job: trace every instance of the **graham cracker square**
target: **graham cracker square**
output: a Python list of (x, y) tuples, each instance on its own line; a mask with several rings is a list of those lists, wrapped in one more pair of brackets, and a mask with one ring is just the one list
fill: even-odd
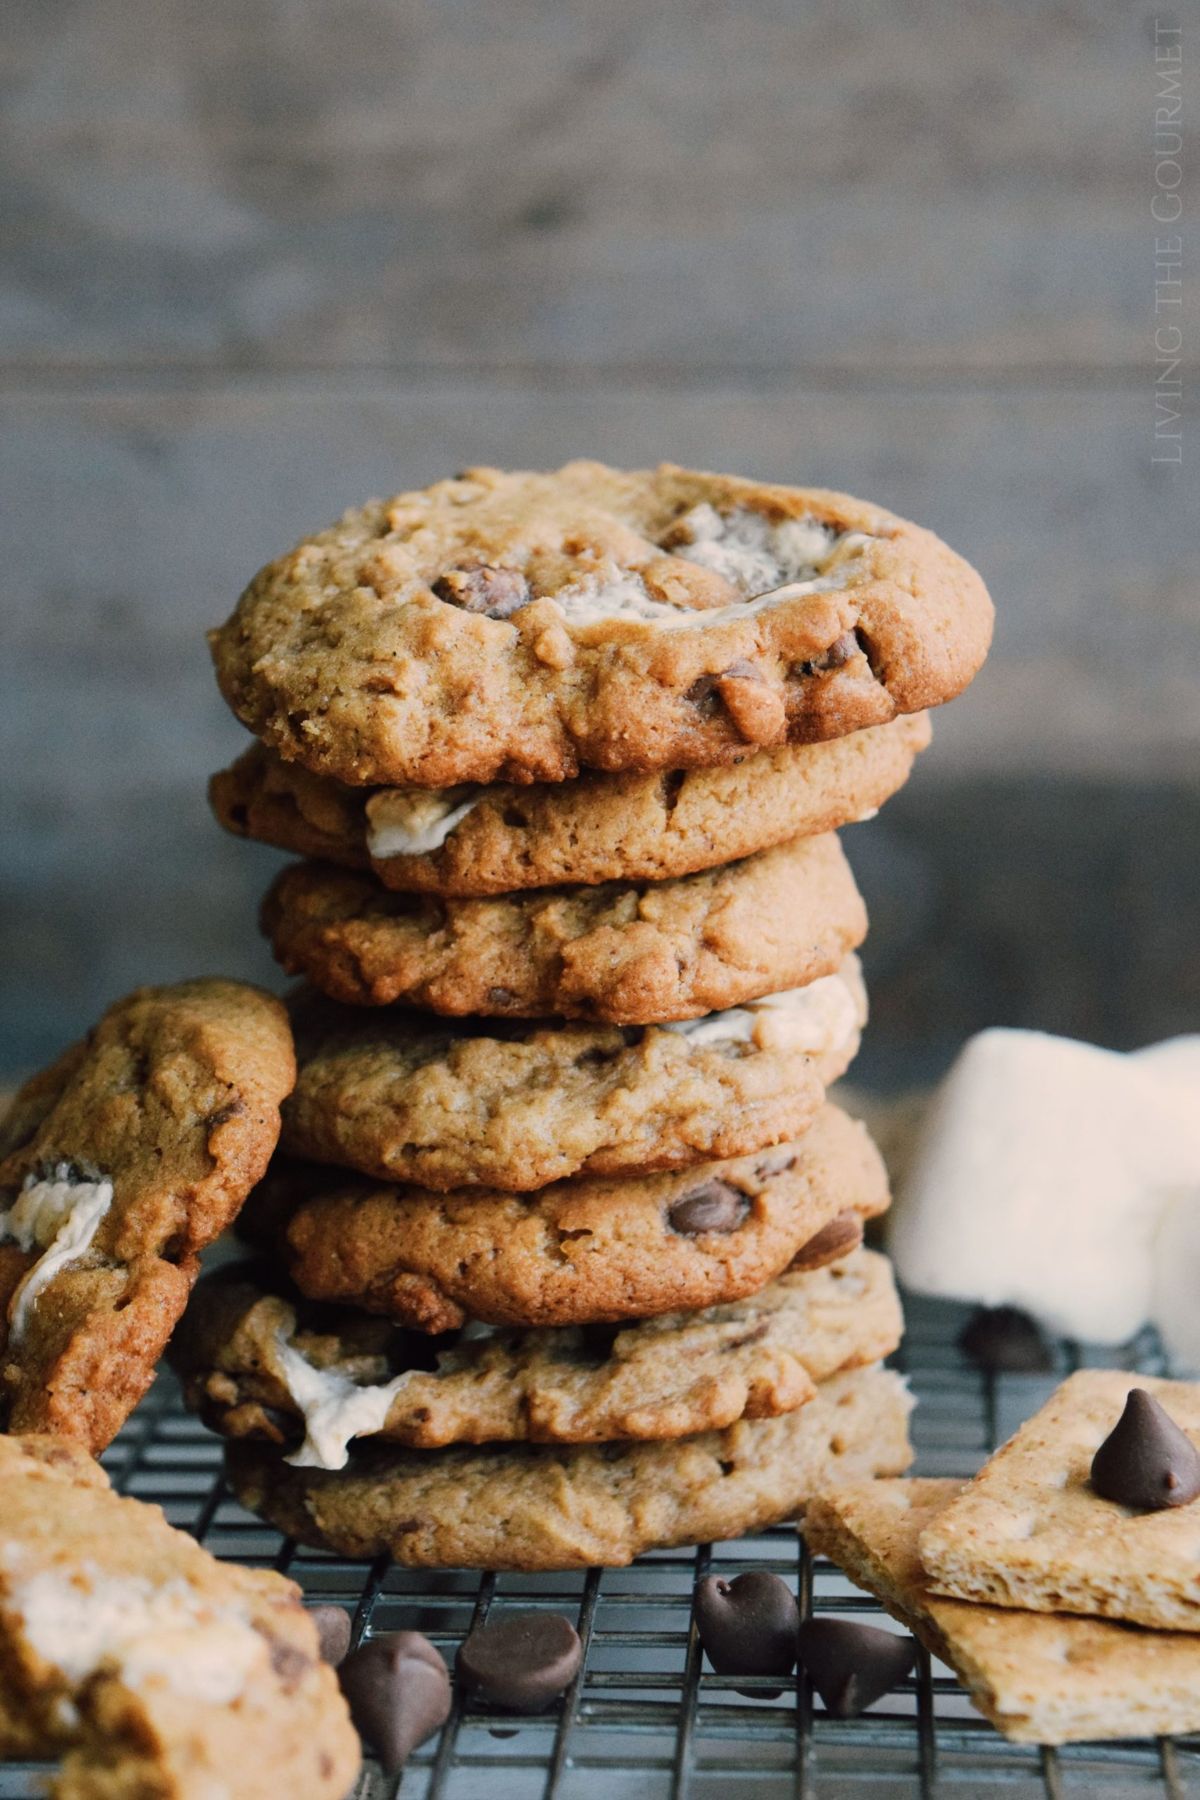
[(884, 1479), (847, 1483), (810, 1502), (803, 1529), (809, 1548), (837, 1563), (856, 1584), (875, 1594), (887, 1610), (960, 1678), (976, 1708), (1010, 1741), (1049, 1745), (1180, 1733), (1200, 1729), (1200, 1639), (1190, 1634), (1158, 1632), (1094, 1619), (1018, 1611), (940, 1597), (931, 1591), (922, 1567), (918, 1542), (956, 1503), (962, 1486), (954, 1480)]
[(919, 1550), (933, 1591), (1014, 1608), (1093, 1615), (1165, 1629), (1200, 1631), (1200, 1502), (1158, 1511), (1137, 1511), (1101, 1497), (1090, 1484), (1091, 1458), (1120, 1418), (1130, 1388), (1144, 1387), (1188, 1436), (1200, 1445), (1200, 1385), (1106, 1370), (1083, 1370), (1070, 1377), (924, 1532)]

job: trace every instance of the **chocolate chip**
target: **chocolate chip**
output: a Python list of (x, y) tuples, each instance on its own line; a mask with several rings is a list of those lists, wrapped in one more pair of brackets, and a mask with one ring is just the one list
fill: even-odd
[(320, 1604), (309, 1608), (309, 1615), (317, 1629), (320, 1653), (323, 1659), (334, 1667), (339, 1666), (346, 1656), (350, 1646), (352, 1625), (350, 1615), (343, 1607), (327, 1604)]
[(432, 590), (437, 597), (466, 611), (497, 619), (505, 619), (529, 603), (531, 597), (528, 582), (519, 570), (483, 563), (450, 571), (433, 582)]
[(694, 1611), (700, 1641), (716, 1673), (733, 1675), (788, 1675), (795, 1665), (799, 1611), (794, 1593), (778, 1575), (753, 1570), (731, 1580), (711, 1575), (697, 1585), (694, 1596)]
[(838, 1214), (800, 1247), (789, 1266), (793, 1271), (805, 1271), (820, 1268), (847, 1255), (861, 1244), (863, 1235), (862, 1217), (851, 1209)]
[(715, 1177), (685, 1194), (672, 1204), (668, 1213), (668, 1220), (672, 1229), (683, 1235), (694, 1236), (710, 1233), (731, 1233), (743, 1223), (750, 1209), (750, 1202), (746, 1196), (726, 1182)]
[(1137, 1510), (1159, 1510), (1188, 1504), (1200, 1494), (1200, 1452), (1150, 1393), (1138, 1387), (1130, 1391), (1120, 1420), (1096, 1452), (1091, 1467), (1092, 1486), (1100, 1496)]
[(213, 1131), (245, 1113), (247, 1109), (244, 1100), (239, 1097), (235, 1098), (210, 1114), (205, 1122), (208, 1130)]
[(972, 1314), (957, 1339), (962, 1352), (983, 1369), (996, 1372), (1025, 1373), (1048, 1371), (1052, 1366), (1052, 1355), (1037, 1323), (1029, 1314), (1011, 1305), (992, 1308), (980, 1307)]
[(841, 667), (852, 658), (858, 647), (857, 639), (853, 631), (847, 631), (840, 636), (812, 663), (815, 670), (832, 670)]
[(720, 710), (720, 697), (716, 690), (719, 677), (711, 674), (707, 674), (696, 679), (685, 692), (684, 698), (705, 718), (714, 717)]
[(455, 1670), (470, 1691), (490, 1702), (513, 1711), (533, 1713), (544, 1709), (568, 1687), (580, 1667), (582, 1648), (577, 1632), (565, 1616), (544, 1612), (505, 1613), (474, 1630), (460, 1647)]
[(812, 1618), (801, 1624), (797, 1640), (799, 1661), (830, 1715), (840, 1718), (854, 1717), (896, 1686), (913, 1669), (916, 1648), (912, 1638), (865, 1625), (832, 1619)]
[(450, 1712), (451, 1688), (447, 1666), (435, 1647), (420, 1632), (404, 1631), (376, 1636), (350, 1654), (340, 1666), (339, 1679), (357, 1730), (376, 1753), (389, 1776), (398, 1773), (415, 1747), (439, 1730)]

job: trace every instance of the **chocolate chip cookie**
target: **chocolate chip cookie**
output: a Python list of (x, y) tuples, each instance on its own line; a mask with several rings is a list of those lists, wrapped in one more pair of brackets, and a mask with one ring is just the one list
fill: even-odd
[(310, 1800), (342, 1800), (358, 1776), (361, 1751), (333, 1670), (319, 1656), (318, 1634), (295, 1585), (276, 1573), (218, 1562), (185, 1533), (171, 1528), (159, 1508), (113, 1494), (105, 1474), (80, 1445), (46, 1436), (0, 1438), (0, 1757), (26, 1760), (62, 1757), (61, 1771), (49, 1790), (58, 1799), (164, 1800), (273, 1800), (282, 1793)]
[(912, 1403), (901, 1378), (889, 1371), (870, 1369), (834, 1376), (799, 1410), (773, 1419), (740, 1421), (722, 1431), (655, 1443), (414, 1450), (372, 1445), (355, 1452), (348, 1469), (335, 1471), (290, 1466), (275, 1450), (252, 1441), (233, 1443), (226, 1454), (229, 1481), (239, 1501), (303, 1543), (360, 1559), (388, 1552), (400, 1565), (530, 1570), (623, 1565), (650, 1548), (729, 1538), (796, 1515), (811, 1495), (843, 1480), (902, 1472), (911, 1459), (906, 1422)]
[(931, 734), (927, 714), (917, 714), (821, 743), (782, 746), (724, 767), (643, 775), (583, 773), (576, 780), (519, 787), (511, 783), (443, 789), (351, 787), (314, 773), (257, 743), (211, 781), (208, 794), (217, 817), (228, 830), (318, 860), (373, 872), (390, 889), (474, 898), (551, 885), (592, 885), (611, 880), (664, 880), (733, 861), (795, 837), (821, 834), (869, 816), (905, 783), (916, 755), (927, 746)]
[(613, 771), (705, 767), (737, 761), (750, 750), (841, 736), (949, 700), (977, 673), (991, 640), (992, 606), (976, 573), (932, 534), (877, 507), (837, 493), (772, 485), (670, 467), (628, 473), (577, 461), (549, 475), (481, 470), (354, 511), (260, 572), (211, 642), (221, 691), (245, 725), (286, 759), (350, 784), (561, 781), (585, 766)]
[(793, 840), (729, 866), (659, 883), (537, 890), (489, 899), (453, 900), (388, 892), (372, 877), (313, 863), (293, 865), (279, 875), (263, 903), (263, 927), (281, 964), (337, 1001), (375, 1007), (402, 1001), (445, 1014), (524, 1018), (554, 1016), (634, 1026), (688, 1019), (810, 982), (833, 971), (866, 934), (865, 909), (835, 834)]
[(279, 1135), (279, 1106), (295, 1079), (294, 1053), (288, 1019), (278, 1000), (240, 983), (213, 979), (139, 990), (113, 1006), (91, 1032), (21, 1090), (0, 1127), (0, 1425), (11, 1432), (49, 1432), (80, 1440), (96, 1453), (108, 1444), (145, 1389), (198, 1272), (198, 1252), (224, 1229), (265, 1169)]
[(698, 1311), (667, 1314), (627, 1325), (515, 1331), (469, 1327), (454, 1339), (430, 1340), (355, 1311), (298, 1300), (254, 1265), (234, 1265), (201, 1281), (170, 1350), (190, 1407), (226, 1436), (256, 1438), (284, 1447), (298, 1466), (343, 1467), (351, 1440), (375, 1437), (421, 1449), (490, 1441), (581, 1442), (672, 1438), (791, 1411), (812, 1399), (816, 1384), (843, 1370), (879, 1361), (899, 1344), (902, 1320), (889, 1263), (879, 1255), (860, 1249), (822, 1269), (784, 1274), (749, 1299)]
[(828, 1230), (824, 1251), (832, 1260), (856, 1240), (855, 1222), (884, 1211), (889, 1201), (886, 1174), (866, 1130), (827, 1104), (801, 1140), (747, 1157), (664, 1174), (562, 1181), (529, 1196), (476, 1188), (438, 1195), (421, 1188), (377, 1184), (304, 1165), (281, 1165), (243, 1214), (242, 1228), (257, 1243), (281, 1255), (295, 1284), (309, 1298), (355, 1305), (428, 1333), (459, 1328), (468, 1317), (494, 1324), (542, 1326), (615, 1321), (728, 1302), (756, 1291), (785, 1269), (816, 1234)]
[(867, 1004), (856, 957), (850, 957), (833, 976), (726, 1011), (667, 1026), (583, 1026), (527, 1023), (469, 1028), (397, 1009), (363, 1012), (303, 991), (292, 1004), (299, 1063), (298, 1085), (284, 1107), (283, 1145), (287, 1153), (437, 1190), (480, 1185), (525, 1192), (580, 1173), (610, 1175), (683, 1166), (756, 1150), (801, 1135), (822, 1103), (825, 1087), (845, 1071), (856, 1050)]

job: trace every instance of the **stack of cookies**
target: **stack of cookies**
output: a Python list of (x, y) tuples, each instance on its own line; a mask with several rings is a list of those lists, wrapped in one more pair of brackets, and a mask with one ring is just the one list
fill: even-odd
[(866, 1133), (825, 1098), (854, 1055), (867, 1008), (856, 957), (867, 919), (835, 830), (870, 815), (904, 782), (929, 733), (924, 711), (965, 687), (987, 653), (991, 606), (975, 572), (929, 533), (851, 498), (665, 468), (632, 474), (579, 462), (547, 476), (480, 470), (354, 513), (261, 572), (212, 643), (222, 692), (259, 741), (211, 784), (214, 809), (228, 829), (302, 854), (266, 896), (263, 925), (283, 966), (305, 983), (290, 999), (299, 1068), (274, 1166), (242, 1215), (258, 1259), (201, 1283), (174, 1351), (192, 1404), (230, 1439), (230, 1481), (243, 1501), (306, 1543), (413, 1564), (545, 1568), (624, 1562), (648, 1547), (728, 1536), (796, 1513), (813, 1490), (845, 1477), (898, 1473), (909, 1461), (904, 1384), (877, 1364), (898, 1344), (902, 1320), (887, 1261), (861, 1246), (863, 1223), (888, 1205), (885, 1171)]

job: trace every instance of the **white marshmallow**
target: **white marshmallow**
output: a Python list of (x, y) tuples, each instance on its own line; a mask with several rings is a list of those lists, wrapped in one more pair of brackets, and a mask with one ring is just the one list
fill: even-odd
[(1195, 1158), (1191, 1181), (1183, 1181), (1167, 1202), (1155, 1240), (1152, 1315), (1173, 1366), (1181, 1373), (1200, 1373), (1200, 1033), (1171, 1039), (1136, 1053), (1133, 1060), (1151, 1071), (1174, 1107), (1178, 1128), (1192, 1132)]
[[(1180, 1102), (1181, 1086), (1193, 1078), (1198, 1051), (1159, 1046), (1132, 1057), (1036, 1032), (993, 1029), (969, 1041), (931, 1104), (890, 1227), (890, 1249), (902, 1280), (919, 1292), (1024, 1308), (1055, 1332), (1097, 1342), (1122, 1343), (1151, 1316), (1155, 1294), (1155, 1244), (1168, 1204), (1200, 1181), (1200, 1125)], [(1188, 1265), (1200, 1276), (1200, 1256)]]

